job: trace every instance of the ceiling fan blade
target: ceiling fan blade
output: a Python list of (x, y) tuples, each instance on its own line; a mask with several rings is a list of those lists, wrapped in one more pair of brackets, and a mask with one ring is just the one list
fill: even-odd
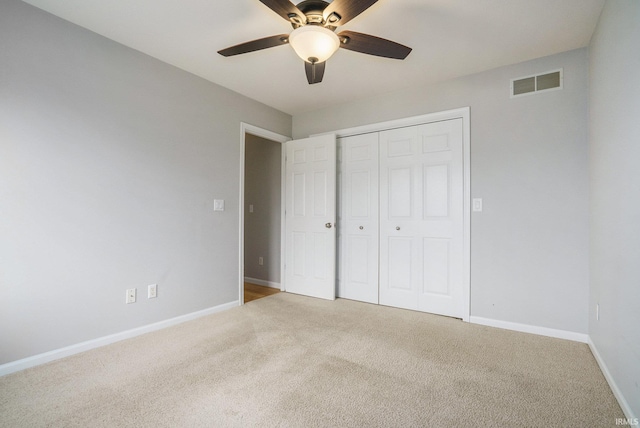
[(361, 33), (350, 31), (343, 31), (337, 35), (341, 41), (340, 47), (346, 49), (371, 55), (395, 59), (405, 59), (413, 49), (389, 40)]
[(322, 81), (325, 69), (326, 62), (313, 63), (313, 64), (305, 61), (305, 70), (308, 82), (310, 84), (320, 83)]
[[(334, 0), (323, 10), (323, 18), (331, 25), (343, 25), (363, 12), (379, 0)], [(332, 14), (337, 14), (339, 20), (330, 19)]]
[(302, 25), (306, 23), (306, 18), (304, 14), (292, 3), (288, 0), (258, 0), (262, 3), (268, 7), (277, 14), (286, 20), (292, 22), (296, 24)]
[(281, 34), (251, 41), (237, 45), (218, 51), (219, 54), (226, 57), (255, 51), (282, 45), (288, 43), (288, 34)]

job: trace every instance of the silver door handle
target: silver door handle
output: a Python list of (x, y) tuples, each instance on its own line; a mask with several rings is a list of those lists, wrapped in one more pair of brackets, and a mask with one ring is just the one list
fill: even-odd
[(327, 223), (326, 222), (325, 227), (330, 229), (332, 227), (332, 223)]
[(359, 226), (359, 229), (362, 230), (365, 228), (363, 226)]
[(398, 226), (397, 225), (395, 229), (398, 231), (400, 230), (400, 227)]

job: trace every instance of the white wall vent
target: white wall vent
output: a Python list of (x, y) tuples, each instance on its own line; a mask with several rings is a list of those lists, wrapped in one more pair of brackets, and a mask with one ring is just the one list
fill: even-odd
[(563, 69), (556, 70), (536, 75), (522, 77), (510, 80), (510, 96), (511, 98), (543, 92), (562, 89), (563, 85)]

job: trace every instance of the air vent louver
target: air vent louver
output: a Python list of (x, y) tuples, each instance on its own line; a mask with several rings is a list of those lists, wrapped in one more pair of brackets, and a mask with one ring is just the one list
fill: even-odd
[(511, 80), (510, 91), (510, 97), (515, 97), (537, 93), (544, 91), (555, 90), (562, 89), (563, 82), (562, 69), (553, 71), (537, 75), (524, 77)]

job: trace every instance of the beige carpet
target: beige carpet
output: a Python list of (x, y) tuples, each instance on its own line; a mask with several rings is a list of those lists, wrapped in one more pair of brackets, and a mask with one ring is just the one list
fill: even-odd
[(483, 427), (615, 426), (615, 419), (624, 417), (586, 344), (472, 325), (453, 319), (339, 299), (332, 302), (281, 293), (244, 306), (0, 378), (0, 427), (164, 427), (271, 426), (294, 427), (332, 426), (339, 427), (439, 427), (456, 426)]

